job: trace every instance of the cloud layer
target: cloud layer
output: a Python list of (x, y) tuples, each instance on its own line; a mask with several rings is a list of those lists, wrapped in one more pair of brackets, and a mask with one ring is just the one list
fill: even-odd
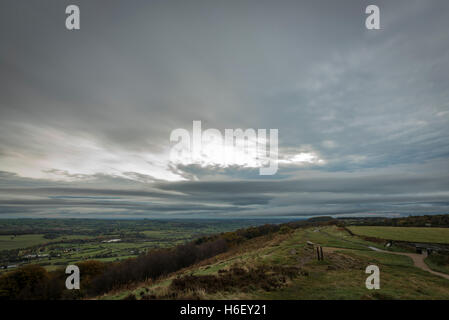
[[(394, 215), (448, 213), (449, 174), (449, 3), (443, 0), (420, 1), (414, 0), (376, 1), (381, 10), (381, 31), (368, 31), (364, 26), (366, 1), (292, 1), (199, 1), (76, 1), (81, 10), (81, 30), (73, 32), (64, 27), (66, 1), (47, 0), (32, 3), (4, 0), (0, 5), (0, 195), (0, 217), (210, 217), (303, 216), (327, 214), (369, 214)], [(205, 129), (279, 129), (279, 170), (276, 175), (261, 177), (257, 168), (238, 165), (222, 167), (215, 161), (205, 165), (170, 162), (170, 133), (177, 128), (191, 129), (193, 120), (201, 120)]]

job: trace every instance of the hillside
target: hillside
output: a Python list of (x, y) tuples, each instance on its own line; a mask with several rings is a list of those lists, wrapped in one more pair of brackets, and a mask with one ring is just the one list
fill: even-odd
[[(382, 241), (367, 241), (355, 236), (351, 236), (345, 229), (332, 225), (295, 228), (282, 227), (278, 231), (250, 239), (233, 246), (225, 252), (181, 270), (162, 277), (155, 281), (150, 280), (129, 285), (127, 289), (116, 290), (97, 297), (99, 299), (449, 299), (449, 280), (416, 267), (410, 256), (385, 252), (376, 252), (368, 247), (384, 249)], [(373, 263), (380, 268), (381, 290), (367, 290), (364, 282), (368, 276), (365, 272), (365, 268)], [(314, 249), (307, 241), (322, 245), (324, 250), (324, 260), (318, 261)], [(403, 249), (394, 247), (388, 249), (395, 253)]]

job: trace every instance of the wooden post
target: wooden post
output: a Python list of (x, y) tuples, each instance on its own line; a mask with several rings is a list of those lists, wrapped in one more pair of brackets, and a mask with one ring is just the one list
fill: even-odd
[(321, 260), (324, 260), (324, 258), (322, 246), (320, 246), (320, 248)]

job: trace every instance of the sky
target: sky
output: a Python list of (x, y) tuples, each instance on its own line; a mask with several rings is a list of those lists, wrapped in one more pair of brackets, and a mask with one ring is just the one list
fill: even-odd
[[(445, 0), (347, 0), (343, 1), (257, 0), (152, 0), (42, 1), (2, 0), (0, 4), (0, 218), (296, 218), (325, 215), (340, 216), (400, 216), (449, 213), (449, 2)], [(250, 159), (225, 163), (216, 143), (210, 145), (209, 154), (193, 161), (172, 158), (171, 132), (180, 127), (192, 133), (193, 121), (201, 121), (202, 129), (267, 129), (278, 129), (278, 169), (275, 175), (259, 175), (260, 162)], [(74, 3), (80, 7), (80, 30), (67, 30), (65, 7)], [(367, 30), (365, 9), (370, 3), (380, 7), (380, 30)]]

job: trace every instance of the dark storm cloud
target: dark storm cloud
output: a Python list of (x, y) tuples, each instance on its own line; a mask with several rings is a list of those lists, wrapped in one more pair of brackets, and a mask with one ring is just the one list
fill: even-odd
[[(449, 160), (449, 3), (444, 0), (420, 1), (416, 0), (374, 1), (381, 9), (381, 31), (369, 31), (364, 28), (364, 8), (373, 1), (350, 0), (342, 1), (251, 0), (211, 1), (192, 0), (186, 1), (65, 1), (53, 0), (31, 1), (3, 0), (0, 5), (0, 213), (4, 216), (151, 215), (178, 214), (182, 215), (261, 216), (340, 214), (407, 214), (448, 213)], [(278, 128), (281, 158), (303, 152), (312, 152), (324, 160), (323, 164), (297, 165), (281, 164), (277, 175), (261, 178), (255, 168), (183, 165), (173, 166), (161, 157), (168, 147), (170, 132), (179, 127), (190, 129), (194, 120), (202, 120), (205, 128)], [(64, 29), (65, 7), (74, 2), (81, 8), (81, 30), (73, 32)]]

